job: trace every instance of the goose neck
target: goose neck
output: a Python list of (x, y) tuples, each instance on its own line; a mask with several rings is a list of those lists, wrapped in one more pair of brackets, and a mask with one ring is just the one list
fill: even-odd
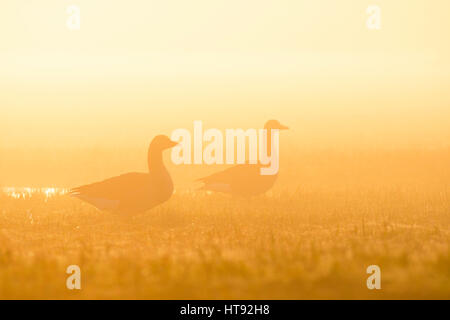
[(271, 150), (272, 134), (272, 129), (268, 128), (270, 129), (267, 129), (266, 133), (267, 133), (266, 139), (267, 147), (267, 155), (270, 156), (271, 156)]
[(149, 150), (148, 155), (148, 166), (149, 170), (151, 169), (160, 168), (164, 168), (162, 153), (162, 151), (158, 150)]

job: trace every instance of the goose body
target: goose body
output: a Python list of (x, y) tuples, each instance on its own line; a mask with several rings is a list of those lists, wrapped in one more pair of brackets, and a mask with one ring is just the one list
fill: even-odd
[(100, 210), (110, 211), (118, 213), (129, 213), (127, 214), (139, 213), (150, 209), (168, 200), (171, 196), (173, 192), (173, 183), (169, 173), (163, 164), (162, 155), (163, 151), (176, 145), (178, 143), (171, 141), (167, 136), (157, 136), (152, 141), (149, 148), (148, 157), (148, 165), (149, 169), (148, 173), (128, 173), (114, 177), (98, 182), (78, 187), (71, 190), (71, 195), (91, 204)]
[[(264, 167), (260, 164), (245, 164), (232, 167), (203, 178), (197, 179), (205, 184), (201, 189), (210, 191), (226, 193), (235, 196), (249, 197), (267, 192), (274, 184), (277, 178), (278, 174), (270, 175), (261, 175), (261, 168)], [(268, 137), (271, 137), (270, 130), (274, 129), (283, 130), (288, 129), (286, 126), (282, 125), (276, 120), (269, 120), (264, 127), (268, 132)], [(269, 155), (271, 151), (271, 140), (268, 138), (267, 145)]]
[(198, 180), (204, 183), (204, 185), (202, 189), (210, 191), (226, 193), (237, 196), (241, 196), (248, 197), (264, 193), (270, 189), (274, 184), (277, 178), (278, 174), (272, 175), (261, 175), (260, 172), (261, 165), (257, 164), (244, 164), (229, 168), (225, 170), (200, 179)]

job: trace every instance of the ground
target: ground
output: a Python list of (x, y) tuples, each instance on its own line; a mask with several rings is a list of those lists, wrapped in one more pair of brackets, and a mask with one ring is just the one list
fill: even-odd
[[(18, 199), (5, 195), (0, 196), (0, 298), (83, 299), (88, 298), (167, 299), (341, 299), (450, 298), (450, 237), (449, 228), (450, 189), (441, 186), (421, 188), (406, 185), (386, 187), (352, 185), (339, 188), (300, 187), (290, 192), (276, 192), (250, 199), (235, 199), (222, 195), (192, 191), (178, 192), (166, 203), (147, 213), (133, 217), (118, 217), (98, 211), (89, 205), (65, 195), (48, 196), (38, 193), (27, 199)], [(82, 290), (67, 290), (66, 285), (66, 268), (74, 264), (81, 267)], [(381, 290), (369, 290), (366, 285), (368, 265), (378, 265), (381, 270)]]

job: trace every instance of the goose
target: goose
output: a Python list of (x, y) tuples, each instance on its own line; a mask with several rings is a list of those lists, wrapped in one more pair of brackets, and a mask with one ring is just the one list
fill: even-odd
[[(200, 181), (204, 184), (201, 190), (226, 193), (235, 196), (239, 196), (248, 197), (262, 194), (269, 190), (274, 184), (277, 178), (278, 174), (270, 175), (261, 175), (260, 170), (264, 166), (261, 164), (250, 164), (246, 164), (238, 165), (213, 174), (209, 176), (198, 179)], [(267, 136), (271, 137), (271, 129), (286, 130), (289, 128), (283, 125), (277, 120), (270, 120), (265, 123), (264, 127), (267, 131)], [(267, 139), (267, 148), (269, 155), (271, 151), (271, 138)]]
[(168, 200), (171, 196), (173, 192), (173, 183), (169, 173), (164, 165), (162, 154), (164, 150), (171, 148), (179, 143), (172, 141), (165, 135), (157, 135), (151, 142), (148, 151), (148, 173), (136, 173), (138, 172), (127, 173), (98, 182), (77, 187), (70, 190), (70, 195), (88, 203), (103, 211), (109, 211), (121, 214), (134, 214), (143, 212), (152, 208)]

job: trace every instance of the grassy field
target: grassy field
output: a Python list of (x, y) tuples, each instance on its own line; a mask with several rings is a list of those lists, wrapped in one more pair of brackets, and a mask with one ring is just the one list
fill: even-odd
[[(325, 157), (321, 161), (306, 157), (299, 168), (288, 165), (273, 191), (266, 195), (251, 199), (235, 199), (222, 195), (180, 190), (166, 203), (145, 214), (128, 219), (122, 219), (100, 212), (88, 205), (64, 195), (48, 196), (38, 193), (25, 199), (17, 199), (4, 194), (0, 196), (0, 298), (70, 298), (211, 299), (341, 299), (450, 298), (450, 178), (446, 155), (414, 157), (407, 161), (401, 156), (386, 157), (368, 162), (366, 158), (350, 156), (346, 160)], [(82, 290), (66, 289), (66, 267), (73, 264), (79, 265), (82, 273)], [(374, 264), (381, 267), (381, 290), (368, 290), (366, 286), (366, 267)]]

